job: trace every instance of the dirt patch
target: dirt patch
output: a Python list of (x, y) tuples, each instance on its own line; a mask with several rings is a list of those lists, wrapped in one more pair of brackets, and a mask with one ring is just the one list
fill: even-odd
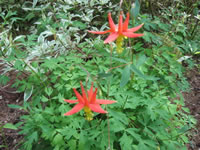
[[(14, 104), (19, 105), (20, 103), (19, 99), (21, 96), (21, 94), (11, 93), (9, 93), (13, 91), (13, 89), (6, 89), (6, 93), (5, 91), (0, 91), (0, 112), (0, 124), (3, 125), (7, 123), (17, 124), (20, 120), (20, 116), (24, 113), (22, 111), (15, 109), (10, 108), (9, 109), (8, 104)], [(8, 147), (8, 149), (7, 150), (16, 150), (17, 148), (18, 143), (20, 143), (20, 141), (22, 138), (23, 137), (16, 132), (18, 132), (17, 130), (3, 129), (3, 130), (0, 136), (0, 145), (7, 145)], [(5, 148), (0, 148), (0, 149), (5, 150), (7, 149)]]
[(188, 70), (187, 77), (189, 82), (191, 86), (191, 91), (189, 92), (184, 92), (183, 95), (185, 99), (185, 105), (190, 109), (191, 115), (193, 115), (197, 121), (196, 127), (197, 128), (192, 131), (192, 137), (190, 137), (191, 142), (188, 149), (191, 150), (200, 150), (200, 73), (198, 69), (196, 68), (189, 71)]
[[(11, 88), (11, 86), (14, 82), (16, 78), (16, 74), (14, 72), (12, 73), (6, 74), (9, 76), (11, 80), (9, 81), (7, 85), (0, 85), (0, 126), (4, 125), (7, 123), (17, 124), (20, 120), (20, 116), (24, 114), (25, 113), (21, 110), (8, 107), (8, 103), (9, 104), (21, 105), (23, 102), (23, 93), (21, 93), (17, 92), (15, 88)], [(23, 136), (18, 134), (18, 130), (5, 129), (4, 128), (0, 134), (0, 150), (16, 150), (19, 145), (20, 142), (23, 138)], [(1, 64), (0, 69), (0, 73), (2, 73), (3, 66)]]

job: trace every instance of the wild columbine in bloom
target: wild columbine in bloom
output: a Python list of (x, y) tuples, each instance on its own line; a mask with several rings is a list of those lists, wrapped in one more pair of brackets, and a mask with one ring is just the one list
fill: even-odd
[(86, 92), (81, 81), (80, 86), (81, 84), (82, 95), (80, 95), (80, 94), (75, 88), (73, 89), (75, 94), (77, 98), (77, 100), (63, 100), (69, 103), (77, 103), (71, 110), (64, 114), (66, 116), (68, 116), (78, 112), (84, 109), (86, 117), (86, 120), (90, 120), (89, 121), (93, 119), (93, 115), (92, 111), (99, 113), (107, 113), (107, 111), (103, 110), (100, 105), (101, 104), (111, 104), (117, 102), (113, 100), (96, 99), (97, 89), (97, 87), (93, 92), (93, 82), (90, 89), (86, 94)]
[(133, 33), (140, 29), (143, 25), (143, 24), (140, 25), (136, 27), (128, 29), (129, 19), (129, 13), (127, 13), (127, 17), (124, 23), (123, 22), (123, 15), (121, 11), (119, 18), (119, 22), (117, 27), (112, 20), (111, 13), (108, 13), (108, 18), (110, 29), (105, 31), (88, 31), (88, 32), (96, 34), (103, 34), (110, 33), (110, 35), (105, 39), (104, 43), (108, 43), (112, 42), (116, 40), (117, 50), (118, 53), (122, 53), (123, 49), (122, 47), (124, 38), (128, 37), (130, 38), (134, 38), (143, 36), (145, 34)]

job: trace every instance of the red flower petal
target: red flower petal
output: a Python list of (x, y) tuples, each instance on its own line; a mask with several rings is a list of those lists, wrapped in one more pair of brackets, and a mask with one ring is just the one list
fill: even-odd
[(70, 103), (77, 103), (79, 101), (77, 100), (69, 100), (65, 99), (64, 101)]
[(127, 16), (125, 22), (123, 24), (123, 31), (126, 31), (128, 29), (129, 19), (129, 13), (127, 13)]
[(82, 82), (80, 82), (82, 92), (82, 96), (83, 96), (85, 102), (87, 103), (88, 102), (86, 92), (85, 94), (85, 90), (83, 86)]
[(133, 28), (127, 29), (127, 32), (135, 32), (141, 28), (144, 24), (142, 24)]
[(84, 105), (85, 104), (78, 103), (78, 104), (74, 106), (71, 110), (64, 114), (66, 116), (68, 116), (78, 112), (82, 109), (83, 109)]
[(119, 18), (118, 29), (118, 33), (121, 34), (123, 29), (123, 18), (122, 13), (121, 11)]
[(110, 29), (111, 32), (115, 32), (116, 26), (113, 21), (112, 16), (111, 18), (111, 13), (109, 11), (108, 16), (108, 18)]
[(123, 32), (123, 35), (131, 38), (134, 38), (143, 36), (145, 34), (140, 34), (128, 32)]
[(91, 99), (90, 100), (91, 105), (93, 102), (94, 104), (96, 100), (97, 88), (96, 88), (92, 95)]
[(113, 100), (108, 100), (100, 99), (96, 99), (96, 103), (101, 104), (112, 104), (117, 102)]
[(115, 32), (113, 33), (112, 33), (108, 36), (104, 42), (105, 43), (109, 43), (115, 41), (119, 35), (119, 34)]
[(80, 103), (84, 103), (84, 99), (83, 98), (75, 88), (73, 89), (75, 94), (77, 98)]
[(107, 111), (103, 110), (99, 104), (89, 104), (90, 109), (95, 112), (100, 113), (107, 113)]
[(89, 91), (88, 90), (88, 95), (89, 101), (92, 97), (93, 91), (93, 81), (91, 84), (91, 87)]
[(107, 31), (87, 31), (94, 34), (105, 34), (111, 32), (110, 30), (105, 30)]

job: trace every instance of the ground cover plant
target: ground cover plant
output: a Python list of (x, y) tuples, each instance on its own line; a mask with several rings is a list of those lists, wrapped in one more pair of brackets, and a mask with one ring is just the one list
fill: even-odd
[[(16, 130), (24, 137), (19, 145), (19, 149), (34, 150), (40, 149), (51, 150), (64, 150), (68, 149), (75, 150), (94, 149), (99, 150), (103, 149), (122, 150), (187, 149), (186, 144), (190, 143), (191, 130), (195, 127), (196, 120), (188, 114), (189, 110), (186, 106), (181, 92), (189, 90), (189, 85), (184, 74), (187, 70), (182, 64), (187, 63), (189, 68), (195, 67), (199, 68), (198, 64), (193, 63), (192, 56), (199, 56), (198, 46), (199, 42), (199, 19), (198, 8), (199, 2), (194, 0), (192, 4), (183, 1), (155, 3), (147, 1), (132, 1), (128, 0), (114, 1), (102, 0), (98, 1), (92, 0), (69, 0), (59, 1), (41, 0), (25, 1), (21, 0), (15, 6), (11, 0), (8, 5), (2, 0), (0, 35), (1, 63), (3, 67), (0, 78), (1, 85), (5, 86), (9, 81), (8, 72), (14, 72), (17, 80), (11, 85), (23, 94), (23, 105), (8, 105), (14, 109), (23, 110), (24, 114), (20, 118), (20, 122), (13, 124), (9, 123), (0, 125), (0, 133), (5, 128)], [(1, 148), (9, 149), (6, 140), (1, 143)]]

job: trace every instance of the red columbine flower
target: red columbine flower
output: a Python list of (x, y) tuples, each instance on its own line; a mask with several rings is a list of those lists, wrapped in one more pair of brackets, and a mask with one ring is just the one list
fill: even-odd
[(87, 95), (81, 81), (80, 86), (81, 84), (82, 95), (80, 95), (78, 91), (75, 88), (73, 89), (75, 94), (77, 98), (77, 100), (63, 100), (69, 103), (76, 103), (78, 102), (71, 110), (64, 114), (66, 116), (71, 115), (80, 111), (81, 111), (83, 108), (86, 114), (86, 119), (88, 120), (92, 120), (93, 116), (92, 111), (99, 113), (107, 113), (107, 111), (103, 110), (100, 105), (101, 104), (111, 104), (117, 102), (113, 100), (110, 100), (96, 99), (97, 89), (97, 87), (93, 93), (93, 82), (89, 91), (87, 91)]
[(108, 18), (110, 29), (105, 31), (88, 31), (88, 32), (96, 34), (103, 34), (110, 33), (110, 35), (105, 39), (104, 43), (109, 43), (114, 41), (117, 40), (116, 42), (117, 48), (117, 52), (120, 53), (123, 51), (122, 44), (123, 46), (123, 40), (125, 37), (134, 38), (143, 36), (144, 34), (133, 33), (140, 29), (143, 25), (143, 24), (140, 25), (136, 27), (128, 29), (129, 19), (129, 13), (127, 13), (127, 17), (124, 23), (123, 24), (123, 19), (122, 12), (121, 12), (119, 17), (119, 21), (118, 26), (115, 25), (112, 19), (111, 14), (112, 13), (108, 13)]

